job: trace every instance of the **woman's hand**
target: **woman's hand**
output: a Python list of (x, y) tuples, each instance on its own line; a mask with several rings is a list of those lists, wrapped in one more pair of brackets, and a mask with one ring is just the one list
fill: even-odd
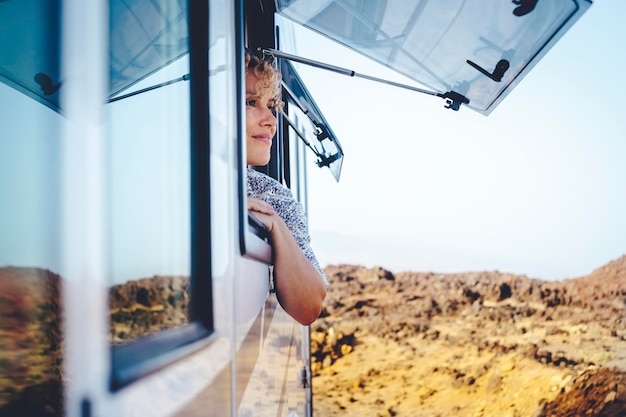
[(294, 239), (290, 231), (282, 219), (268, 203), (248, 196), (248, 210), (260, 221), (265, 225), (269, 233), (274, 253), (274, 268), (276, 292), (278, 300), (287, 313), (303, 325), (311, 324), (320, 315), (322, 302), (326, 294), (326, 287), (321, 275), (304, 254)]
[(259, 199), (248, 197), (248, 211), (258, 220), (264, 225), (267, 231), (271, 235), (280, 223), (286, 228), (287, 227), (281, 217), (276, 213), (271, 205)]
[(248, 197), (248, 209), (251, 214), (265, 225), (269, 233), (271, 233), (274, 227), (274, 221), (278, 220), (282, 221), (279, 216), (277, 216), (274, 210), (271, 205), (261, 200), (252, 197)]

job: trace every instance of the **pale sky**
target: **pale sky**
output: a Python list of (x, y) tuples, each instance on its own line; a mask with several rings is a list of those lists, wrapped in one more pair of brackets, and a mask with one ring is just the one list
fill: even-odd
[[(309, 219), (313, 247), (322, 265), (341, 263), (379, 265), (397, 272), (403, 270), (445, 272), (496, 270), (545, 279), (580, 277), (626, 253), (626, 126), (626, 84), (621, 73), (626, 62), (626, 24), (626, 1), (598, 0), (487, 118), (463, 106), (458, 113), (444, 108), (442, 99), (303, 66), (298, 67), (302, 77), (344, 148), (345, 158), (340, 182), (310, 163), (309, 171)], [(403, 78), (319, 37), (298, 38), (297, 54), (371, 75)]]

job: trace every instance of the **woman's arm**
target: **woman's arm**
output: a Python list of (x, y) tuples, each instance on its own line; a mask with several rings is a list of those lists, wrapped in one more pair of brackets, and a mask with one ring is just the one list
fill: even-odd
[(270, 234), (274, 253), (274, 268), (276, 292), (278, 300), (287, 313), (300, 323), (304, 325), (309, 325), (318, 318), (322, 307), (322, 302), (326, 295), (326, 286), (323, 278), (305, 255), (294, 239), (286, 224), (270, 205), (263, 201), (248, 197), (248, 210), (265, 225)]

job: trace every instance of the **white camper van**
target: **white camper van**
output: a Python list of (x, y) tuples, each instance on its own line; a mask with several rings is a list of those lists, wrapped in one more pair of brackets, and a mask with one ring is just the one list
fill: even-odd
[[(247, 213), (246, 185), (243, 48), (273, 57), (282, 73), (284, 106), (269, 165), (257, 168), (290, 188), (298, 200), (307, 207), (306, 175), (332, 175), (339, 181), (344, 153), (342, 147), (297, 71), (301, 65), (362, 77), (443, 99), (435, 102), (454, 111), (463, 106), (487, 115), (591, 4), (589, 0), (438, 2), (423, 0), (390, 1), (328, 0), (0, 0), (0, 365), (0, 417), (217, 416), (313, 416), (308, 327), (297, 324), (278, 304), (272, 285), (272, 246), (262, 225)], [(300, 56), (290, 25), (302, 25), (420, 82), (424, 89), (406, 86)]]

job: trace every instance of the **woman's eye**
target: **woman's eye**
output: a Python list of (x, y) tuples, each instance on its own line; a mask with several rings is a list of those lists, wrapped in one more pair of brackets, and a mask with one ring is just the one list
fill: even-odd
[(257, 103), (257, 100), (255, 99), (249, 99), (245, 101), (246, 105), (247, 106), (255, 107)]

